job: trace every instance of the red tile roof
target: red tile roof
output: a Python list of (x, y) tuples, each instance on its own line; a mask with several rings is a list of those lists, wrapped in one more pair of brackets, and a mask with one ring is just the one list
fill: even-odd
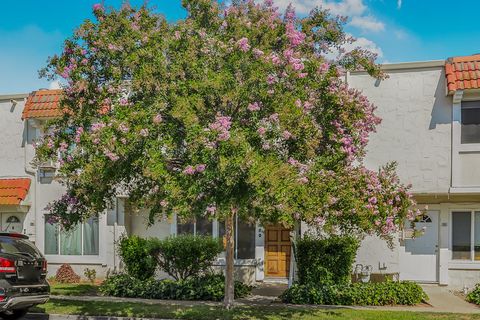
[(449, 58), (446, 62), (445, 67), (447, 82), (447, 88), (449, 94), (453, 94), (457, 90), (480, 89), (480, 53), (475, 55)]
[(48, 118), (57, 117), (61, 115), (60, 104), (60, 100), (62, 99), (63, 93), (61, 89), (52, 90), (42, 89), (44, 90), (33, 91), (27, 99), (22, 115), (22, 119), (35, 118)]
[(25, 199), (28, 193), (31, 182), (29, 178), (10, 178), (6, 179), (0, 179), (0, 205), (20, 205), (21, 201)]

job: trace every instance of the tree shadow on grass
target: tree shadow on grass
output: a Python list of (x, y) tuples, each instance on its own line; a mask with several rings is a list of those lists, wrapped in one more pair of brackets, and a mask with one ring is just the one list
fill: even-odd
[[(317, 319), (335, 319), (342, 318), (342, 315), (338, 308), (318, 311), (319, 309), (296, 307), (270, 306), (240, 306), (236, 307), (232, 310), (227, 310), (219, 306), (209, 306), (205, 305), (189, 306), (170, 304), (147, 304), (127, 302), (91, 301), (77, 301), (52, 299), (47, 304), (31, 309), (32, 312), (48, 314), (64, 314), (86, 316), (114, 316), (154, 318), (172, 319), (199, 320), (215, 319), (224, 320), (251, 319), (266, 320), (289, 319), (309, 319), (309, 315)], [(316, 317), (321, 314), (322, 316)]]

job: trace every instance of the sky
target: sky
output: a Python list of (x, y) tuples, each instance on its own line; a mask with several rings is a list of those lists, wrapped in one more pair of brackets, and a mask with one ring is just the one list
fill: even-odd
[[(480, 0), (459, 0), (456, 5), (449, 0), (273, 0), (281, 8), (285, 8), (291, 1), (299, 15), (306, 15), (313, 7), (320, 6), (330, 9), (332, 13), (349, 17), (345, 28), (347, 32), (357, 38), (356, 45), (368, 48), (378, 54), (378, 62), (383, 63), (434, 60), (441, 60), (454, 56), (480, 53), (480, 29), (477, 22), (477, 14), (480, 8)], [(0, 94), (25, 93), (41, 88), (54, 88), (57, 83), (50, 83), (45, 79), (39, 79), (37, 71), (46, 65), (48, 57), (61, 51), (62, 44), (84, 20), (92, 18), (92, 6), (101, 0), (1, 0), (0, 8)], [(173, 22), (186, 16), (180, 4), (180, 0), (148, 0), (149, 5), (157, 12), (164, 14), (168, 20)], [(105, 5), (119, 7), (123, 0), (104, 0)], [(145, 0), (130, 0), (131, 5), (141, 5)]]

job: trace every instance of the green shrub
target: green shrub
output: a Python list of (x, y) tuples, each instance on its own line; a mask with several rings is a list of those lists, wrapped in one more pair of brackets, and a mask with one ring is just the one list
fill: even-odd
[[(100, 292), (105, 295), (109, 296), (135, 298), (156, 299), (181, 300), (204, 300), (221, 301), (224, 296), (224, 276), (220, 274), (207, 274), (197, 277), (177, 281), (165, 279), (166, 280), (156, 280), (152, 278), (145, 280), (140, 280), (125, 274), (117, 274), (111, 276), (104, 281), (100, 287)], [(237, 281), (235, 283), (235, 298), (240, 298), (246, 296), (250, 293), (251, 287)]]
[(345, 236), (333, 236), (326, 238), (317, 238), (307, 236), (296, 241), (295, 245), (295, 249), (298, 272), (298, 283), (306, 285), (311, 284), (345, 284), (350, 283), (352, 266), (359, 246), (359, 241), (353, 237)]
[(470, 292), (467, 294), (466, 299), (468, 302), (480, 305), (480, 284), (476, 284), (475, 288)]
[(420, 286), (416, 283), (407, 281), (397, 282), (388, 281), (380, 283), (361, 283), (334, 285), (307, 285), (295, 284), (282, 294), (281, 298), (285, 303), (302, 304), (339, 305), (365, 305), (372, 306), (395, 305), (414, 305), (422, 302), (428, 299), (428, 297)]
[(209, 271), (218, 255), (222, 252), (223, 247), (220, 241), (209, 236), (180, 235), (182, 236), (170, 237), (157, 242), (156, 255), (159, 267), (176, 280), (182, 280), (203, 274)]
[(125, 266), (126, 271), (131, 277), (143, 280), (153, 277), (157, 267), (157, 263), (155, 255), (158, 245), (158, 240), (154, 239), (146, 239), (136, 236), (132, 236), (128, 237), (123, 237), (119, 242), (119, 254)]

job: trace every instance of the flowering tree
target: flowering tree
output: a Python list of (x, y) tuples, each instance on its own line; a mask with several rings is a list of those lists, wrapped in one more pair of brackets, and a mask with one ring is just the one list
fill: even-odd
[[(50, 131), (37, 146), (38, 159), (56, 158), (59, 162), (59, 170), (67, 189), (66, 195), (51, 205), (51, 215), (67, 227), (103, 211), (116, 194), (128, 194), (131, 206), (149, 209), (150, 222), (174, 212), (181, 217), (206, 216), (226, 222), (227, 258), (225, 304), (230, 307), (233, 301), (233, 221), (235, 214), (247, 219), (291, 225), (299, 219), (330, 232), (368, 233), (390, 238), (402, 225), (405, 218), (415, 219), (416, 213), (408, 209), (414, 204), (406, 188), (400, 183), (391, 164), (375, 172), (364, 169), (362, 161), (369, 135), (380, 121), (374, 114), (375, 107), (359, 92), (347, 87), (341, 77), (343, 71), (362, 68), (375, 77), (382, 77), (371, 53), (358, 49), (345, 53), (340, 48), (350, 40), (342, 30), (343, 20), (317, 8), (303, 19), (296, 18), (292, 6), (281, 16), (270, 0), (260, 4), (250, 1), (236, 1), (226, 8), (212, 0), (182, 0), (189, 17), (173, 24), (142, 6), (139, 10), (126, 6), (116, 10), (94, 5), (96, 22), (86, 20), (67, 41), (62, 55), (52, 58), (43, 75), (65, 78), (65, 97), (62, 102), (64, 116), (49, 123)], [(329, 60), (325, 57), (332, 49), (340, 53), (336, 59)]]

